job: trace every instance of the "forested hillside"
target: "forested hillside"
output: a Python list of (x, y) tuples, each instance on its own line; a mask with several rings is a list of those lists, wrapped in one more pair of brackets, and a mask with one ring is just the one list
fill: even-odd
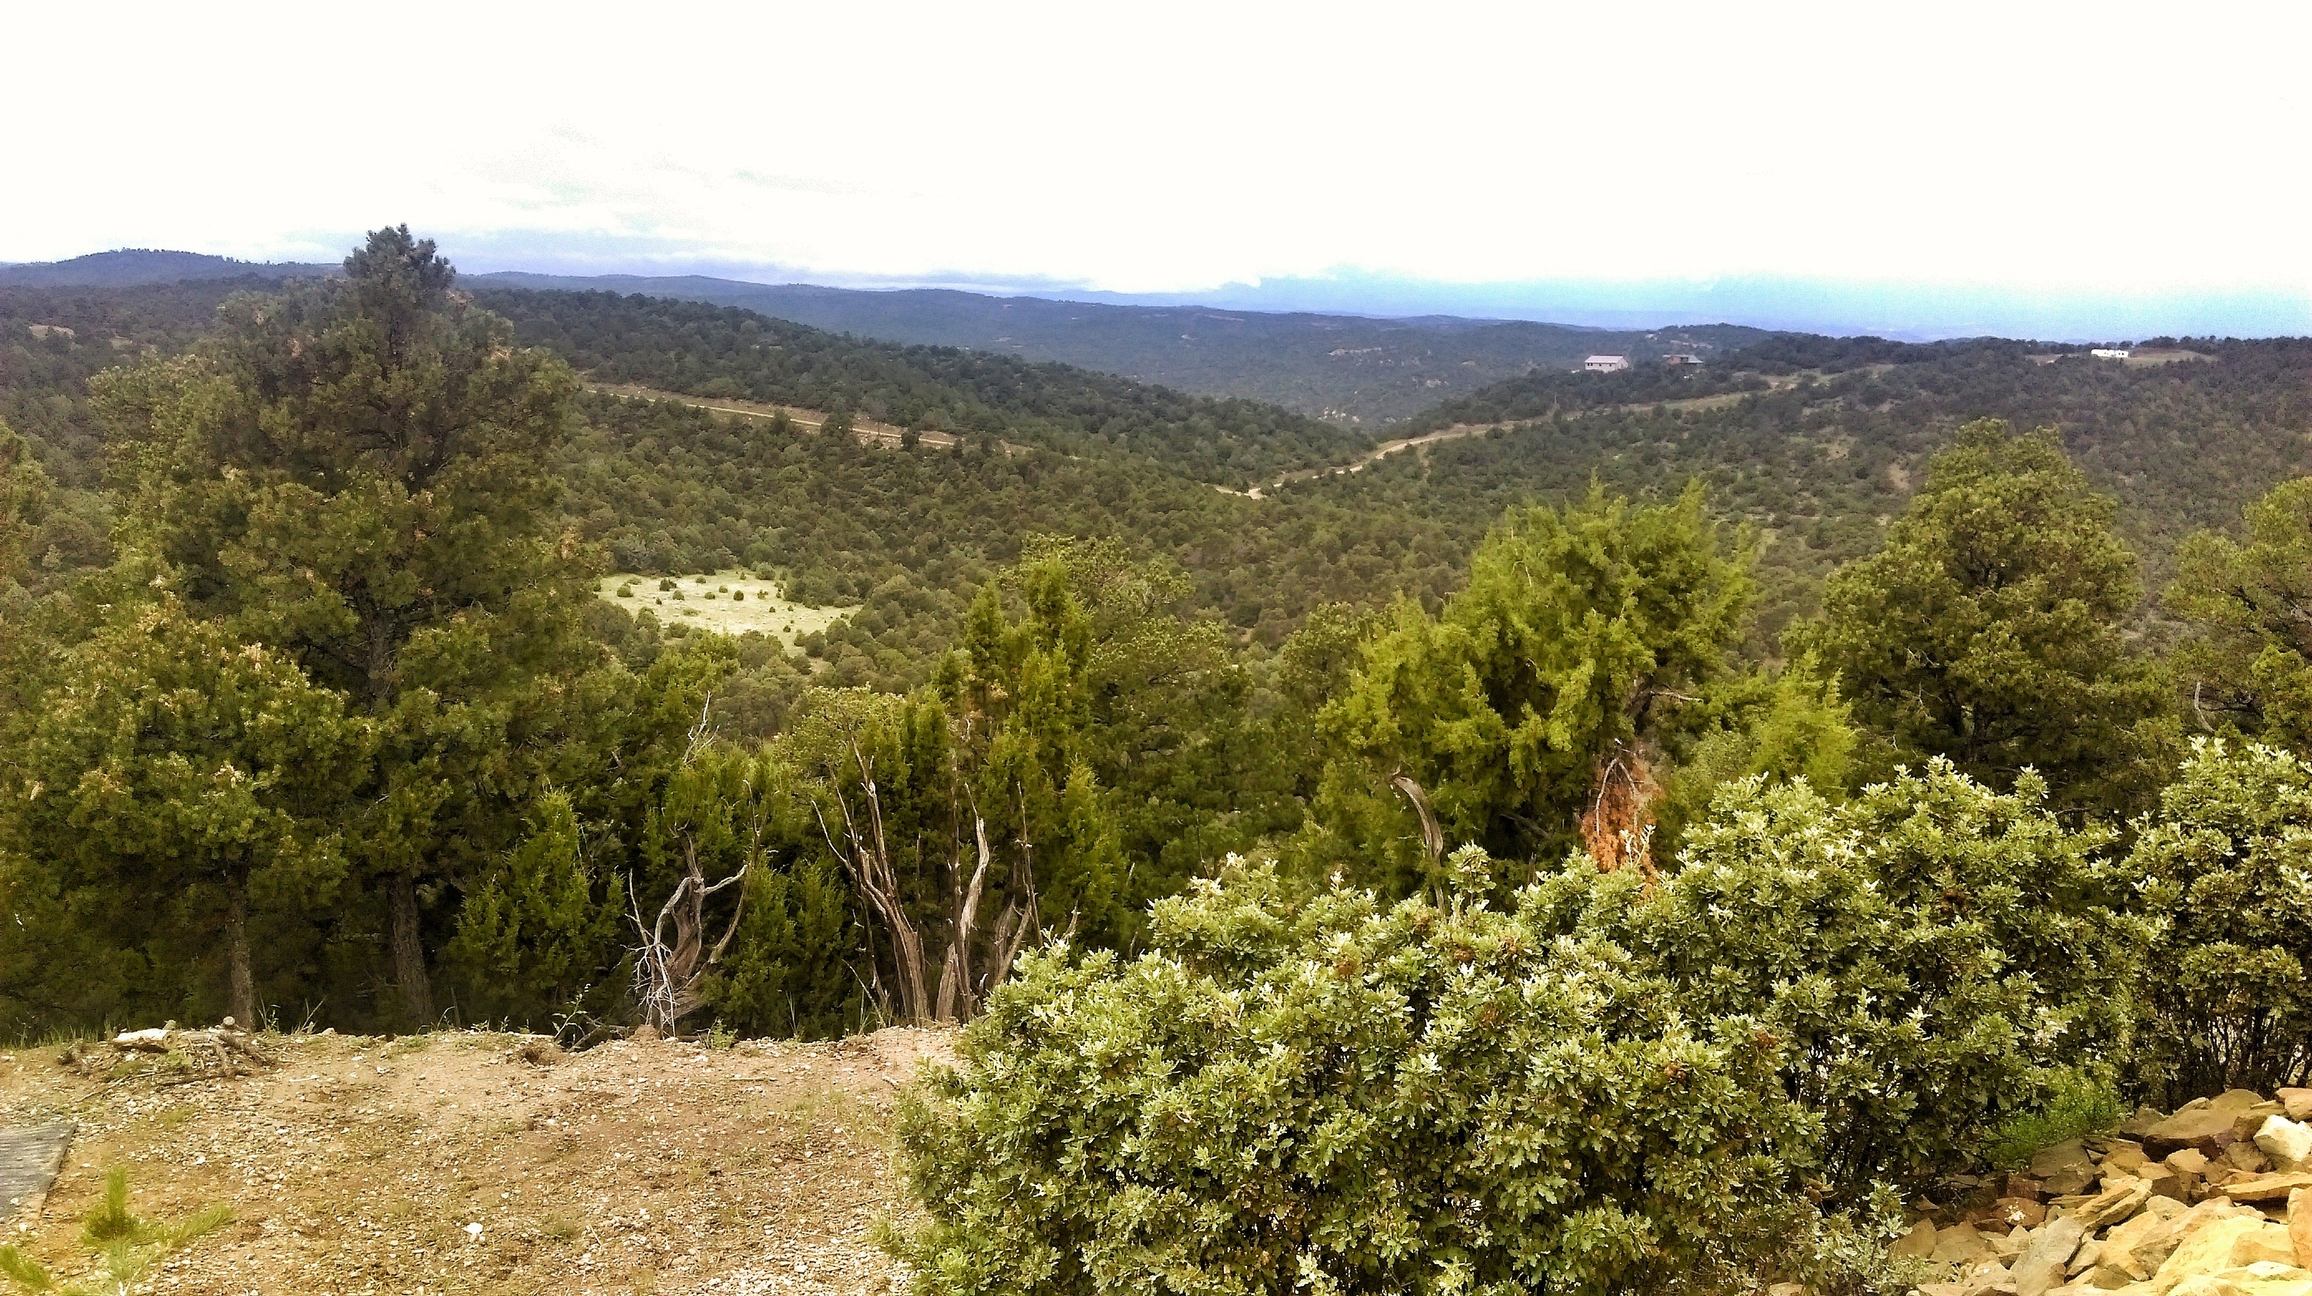
[(2120, 502), (2119, 525), (2158, 585), (2184, 535), (2237, 518), (2242, 506), (2280, 481), (2312, 470), (2312, 341), (2159, 340), (2131, 362), (2097, 361), (2080, 348), (1991, 340), (1923, 344), (1785, 336), (1737, 352), (1712, 369), (1530, 375), (1441, 406), (1404, 426), (1407, 432), (1483, 423), (1502, 430), (1382, 460), (1360, 473), (1292, 483), (1285, 493), (1357, 509), (1400, 508), (1451, 527), (1477, 528), (1517, 499), (1572, 497), (1595, 476), (1619, 489), (1643, 493), (1698, 478), (1721, 508), (1762, 531), (1770, 623), (1811, 608), (1811, 590), (1830, 569), (1875, 545), (1883, 520), (1900, 510), (1931, 452), (1961, 423), (1980, 416), (2055, 428), (2082, 470)]
[[(412, 1032), (446, 1021), (522, 1024), (584, 1046), (646, 1027), (662, 1035), (830, 1037), (889, 1023), (977, 1023), (898, 1128), (917, 1216), (891, 1243), (959, 1294), (1004, 1290), (1019, 1272), (1085, 1295), (1167, 1273), (1254, 1275), (1227, 1291), (1292, 1291), (1313, 1265), (1378, 1291), (1419, 1287), (1444, 1255), (1497, 1290), (1755, 1292), (1764, 1276), (1887, 1296), (1918, 1280), (1882, 1251), (1905, 1202), (1976, 1189), (2013, 1155), (2113, 1124), (2127, 1107), (2312, 1080), (2302, 850), (2312, 831), (2312, 480), (2302, 467), (2305, 343), (2203, 343), (2172, 363), (2129, 367), (1997, 342), (1921, 348), (1778, 337), (1718, 374), (1572, 376), (1487, 397), (1497, 427), (1249, 497), (1210, 479), (1325, 461), (1346, 434), (1253, 402), (1218, 403), (1013, 359), (848, 340), (720, 307), (598, 295), (466, 294), (431, 242), (376, 230), (335, 278), (257, 292), (0, 290), (9, 417), (0, 446), (0, 1026), (23, 1037), (174, 1019)], [(759, 630), (736, 639), (604, 594), (616, 566), (668, 596), (736, 597), (697, 575), (734, 566), (807, 601), (858, 600), (797, 650)], [(960, 443), (846, 435), (845, 411), (961, 427)], [(699, 408), (737, 397), (838, 406), (825, 424)], [(2200, 519), (2148, 586), (2130, 533), (2164, 544)], [(684, 391), (661, 399), (588, 391), (589, 378)]]
[(866, 291), (797, 284), (772, 285), (696, 276), (561, 276), (506, 272), (475, 277), (475, 284), (575, 291), (603, 291), (710, 302), (839, 332), (909, 343), (959, 347), (1039, 361), (1055, 361), (1203, 395), (1246, 397), (1368, 430), (1411, 417), (1436, 404), (1536, 368), (1554, 372), (1576, 368), (1591, 353), (1627, 354), (1641, 363), (1675, 351), (1711, 359), (1766, 335), (1759, 329), (1723, 325), (1620, 330), (1438, 316), (1391, 318), (1089, 303), (933, 289)]
[(1241, 488), (1277, 471), (1333, 461), (1363, 444), (1362, 436), (1252, 400), (1198, 398), (1064, 366), (940, 347), (909, 347), (847, 338), (733, 308), (605, 293), (572, 294), (503, 289), (481, 293), (481, 301), (514, 320), (524, 343), (550, 347), (591, 378), (707, 397), (739, 397), (970, 435), (1006, 435), (1076, 455), (1117, 449), (1148, 457), (1191, 477)]
[(292, 277), (328, 277), (342, 272), (335, 264), (283, 263), (255, 263), (225, 257), (157, 249), (119, 249), (53, 262), (0, 264), (0, 286), (51, 287), (120, 287), (169, 284), (187, 281), (257, 279), (276, 281)]

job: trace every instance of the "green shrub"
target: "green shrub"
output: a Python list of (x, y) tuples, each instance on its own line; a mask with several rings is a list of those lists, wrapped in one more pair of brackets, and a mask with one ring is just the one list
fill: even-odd
[(1600, 1292), (1744, 1290), (1818, 1233), (1823, 1221), (1803, 1191), (1818, 1123), (1782, 1090), (1786, 1039), (1746, 1015), (1686, 1011), (1606, 943), (1549, 937), (1532, 912), (1487, 909), (1482, 854), (1457, 853), (1454, 899), (1382, 905), (1372, 894), (1338, 887), (1300, 902), (1267, 866), (1232, 865), (1221, 878), (1153, 906), (1149, 952), (1133, 960), (1060, 948), (1026, 958), (959, 1044), (960, 1069), (937, 1075), (901, 1118), (902, 1158), (929, 1220), (896, 1242), (930, 1293)]
[(2142, 1071), (2148, 1088), (2164, 1091), (2168, 1104), (2230, 1088), (2272, 1089), (2302, 1083), (2312, 1062), (2312, 990), (2304, 982), (2312, 947), (2312, 767), (2293, 755), (2268, 747), (2201, 740), (2142, 828), (2130, 862), (2144, 879), (2147, 906), (2167, 921), (2153, 960), (2161, 975), (2150, 980)]
[(1649, 972), (1678, 1009), (1706, 1018), (1751, 1013), (1786, 1045), (1780, 1088), (1822, 1119), (1819, 1159), (1834, 1199), (1857, 1202), (1877, 1179), (1913, 1182), (1966, 1160), (2010, 1113), (2033, 1106), (2068, 1067), (2114, 1067), (2132, 1041), (2133, 995), (2152, 927), (2124, 911), (2129, 889), (2099, 851), (2109, 834), (2069, 831), (2042, 805), (2043, 785), (2026, 773), (2015, 794), (1992, 793), (1938, 760), (1834, 807), (1801, 783), (1773, 787), (1755, 778), (1721, 788), (1709, 821), (1693, 830), (1676, 869), (1655, 886), (1632, 870), (1603, 875), (1583, 858), (1537, 888), (1536, 915), (1548, 933), (1611, 941)]
[(2037, 1108), (2008, 1117), (1983, 1148), (1983, 1159), (1995, 1168), (2022, 1169), (2039, 1150), (2076, 1138), (2117, 1127), (2127, 1114), (2112, 1083), (2104, 1078), (2071, 1071), (2052, 1078), (2047, 1099)]

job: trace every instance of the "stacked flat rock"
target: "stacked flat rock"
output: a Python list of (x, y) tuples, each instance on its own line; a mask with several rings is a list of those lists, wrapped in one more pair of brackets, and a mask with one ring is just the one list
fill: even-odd
[(1924, 1258), (1940, 1275), (1917, 1290), (1920, 1296), (2032, 1296), (2125, 1293), (2129, 1296), (2312, 1296), (2312, 1122), (2312, 1089), (2284, 1089), (2272, 1099), (2243, 1089), (2196, 1101), (2169, 1115), (2143, 1109), (2111, 1135), (2075, 1140), (2040, 1151), (2024, 1173), (1952, 1180), (1960, 1207), (1930, 1209), (1889, 1249), (1894, 1256)]

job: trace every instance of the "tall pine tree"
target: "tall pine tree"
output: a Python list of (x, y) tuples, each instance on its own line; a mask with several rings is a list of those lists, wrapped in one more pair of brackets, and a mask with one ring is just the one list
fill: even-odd
[(228, 301), (217, 334), (186, 358), (151, 362), (102, 382), (98, 395), (125, 435), (116, 452), (131, 493), (129, 534), (180, 573), (188, 607), (246, 639), (278, 645), (320, 685), (340, 691), (375, 725), (377, 751), (364, 786), (348, 790), (345, 849), (363, 886), (382, 899), (392, 979), (406, 1023), (430, 1021), (435, 1013), (427, 956), (428, 905), (453, 880), (495, 861), (516, 837), (567, 675), (600, 658), (576, 622), (590, 573), (575, 537), (555, 534), (553, 459), (568, 434), (576, 380), (557, 358), (514, 345), (510, 325), (455, 292), (452, 266), (405, 228), (377, 230), (347, 261), (344, 281), (297, 284), (285, 295)]

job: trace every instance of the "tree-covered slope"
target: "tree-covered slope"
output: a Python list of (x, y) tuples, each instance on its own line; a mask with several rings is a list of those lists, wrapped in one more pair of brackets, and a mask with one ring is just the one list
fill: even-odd
[(2312, 470), (2312, 340), (2207, 341), (2140, 352), (2138, 362), (2099, 361), (2078, 348), (1991, 339), (1925, 344), (1780, 335), (1699, 373), (1663, 370), (1529, 376), (1438, 408), (1401, 430), (1495, 423), (1501, 430), (1385, 459), (1360, 472), (1294, 484), (1285, 493), (1355, 508), (1395, 507), (1469, 533), (1520, 499), (1571, 499), (1595, 476), (1622, 490), (1661, 493), (1699, 476), (1720, 508), (1762, 530), (1771, 621), (1811, 607), (1811, 589), (1830, 568), (1874, 548), (1885, 519), (1900, 511), (1927, 458), (1961, 423), (1997, 417), (2020, 427), (2053, 426), (2091, 481), (2121, 500), (2120, 529), (2144, 560), (2155, 589), (2176, 543), (2192, 529), (2230, 524), (2244, 504), (2283, 479)]
[(1249, 397), (1355, 427), (1375, 428), (1537, 367), (1554, 372), (1576, 367), (1591, 353), (1622, 353), (1649, 360), (1669, 351), (1714, 356), (1764, 336), (1758, 329), (1724, 325), (1624, 330), (1440, 316), (1389, 318), (1183, 306), (1146, 306), (999, 296), (944, 289), (867, 291), (802, 284), (760, 284), (701, 276), (558, 276), (508, 272), (475, 277), (476, 285), (633, 293), (730, 305), (821, 328), (913, 344), (957, 346), (1036, 361), (1057, 361), (1202, 395)]
[(192, 281), (258, 278), (273, 281), (295, 277), (327, 277), (342, 273), (336, 264), (284, 263), (258, 263), (211, 255), (156, 249), (119, 249), (53, 262), (0, 264), (0, 286), (45, 287), (124, 287)]
[(1332, 462), (1364, 445), (1364, 436), (1259, 401), (1197, 397), (1081, 369), (947, 347), (906, 346), (830, 333), (736, 308), (639, 296), (496, 289), (481, 292), (479, 300), (513, 320), (524, 343), (550, 347), (591, 378), (707, 397), (735, 397), (869, 417), (903, 426), (1027, 441), (1078, 455), (1115, 449), (1145, 456), (1198, 479), (1242, 488), (1277, 471)]

